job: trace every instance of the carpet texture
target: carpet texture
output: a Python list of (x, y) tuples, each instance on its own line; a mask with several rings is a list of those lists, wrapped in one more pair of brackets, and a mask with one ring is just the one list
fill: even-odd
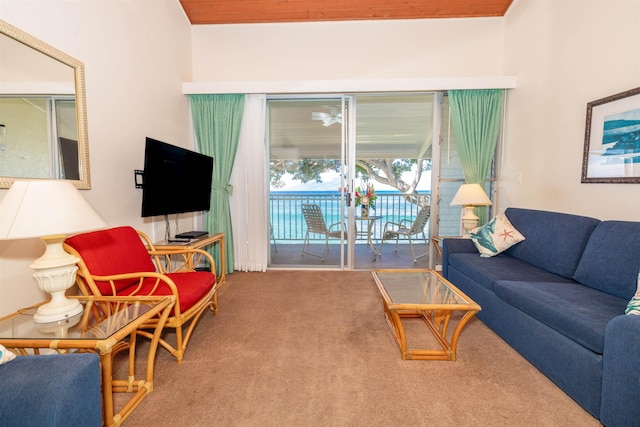
[[(402, 425), (489, 426), (599, 426), (598, 422), (477, 319), (471, 319), (460, 336), (457, 361), (402, 361), (384, 317), (379, 294), (370, 272), (270, 271), (266, 273), (233, 272), (219, 295), (220, 314), (206, 313), (196, 328), (182, 365), (177, 364), (164, 349), (158, 349), (154, 390), (123, 424), (127, 427), (142, 426), (398, 426)], [(407, 332), (423, 339), (428, 333), (425, 326), (415, 324)]]

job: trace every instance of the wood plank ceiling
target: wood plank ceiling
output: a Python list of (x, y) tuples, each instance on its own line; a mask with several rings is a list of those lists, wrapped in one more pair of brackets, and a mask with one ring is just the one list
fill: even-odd
[(406, 19), (433, 18), (488, 17), (504, 16), (513, 0), (179, 0), (191, 24), (226, 24), (249, 23), (294, 22), (356, 20)]

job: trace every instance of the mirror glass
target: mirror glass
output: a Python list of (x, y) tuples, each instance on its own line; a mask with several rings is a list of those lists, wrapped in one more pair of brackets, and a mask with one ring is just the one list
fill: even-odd
[(5, 22), (0, 19), (0, 188), (9, 188), (14, 180), (28, 178), (51, 178), (72, 180), (78, 189), (90, 189), (90, 183), (84, 75), (84, 67), (81, 62)]

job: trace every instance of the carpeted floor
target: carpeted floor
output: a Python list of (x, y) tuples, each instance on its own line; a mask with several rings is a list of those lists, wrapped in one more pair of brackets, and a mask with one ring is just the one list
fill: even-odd
[[(220, 313), (216, 316), (209, 312), (203, 316), (187, 350), (183, 364), (179, 365), (162, 349), (158, 349), (154, 390), (124, 423), (124, 427), (145, 426), (398, 426), (403, 425), (426, 426), (600, 426), (598, 422), (478, 320), (474, 318), (462, 332), (458, 346), (458, 361), (402, 361), (384, 318), (377, 288), (369, 272), (270, 271), (266, 273), (234, 273), (228, 276), (227, 284), (220, 292)], [(426, 329), (411, 328), (410, 332), (427, 333)]]

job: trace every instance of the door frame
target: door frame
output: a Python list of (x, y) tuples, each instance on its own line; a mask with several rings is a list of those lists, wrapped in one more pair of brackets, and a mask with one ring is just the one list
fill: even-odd
[[(340, 198), (340, 224), (350, 224), (345, 214), (348, 202), (351, 198), (351, 187), (347, 184), (350, 182), (348, 173), (345, 166), (347, 151), (346, 146), (349, 136), (346, 129), (353, 129), (353, 125), (345, 125), (346, 122), (355, 125), (355, 123), (348, 113), (347, 102), (349, 95), (343, 94), (335, 94), (327, 93), (325, 94), (301, 94), (279, 95), (266, 95), (266, 101), (267, 105), (266, 114), (269, 115), (269, 101), (276, 100), (297, 100), (302, 101), (325, 100), (333, 102), (340, 103), (340, 107), (342, 118), (340, 137), (340, 188), (348, 190), (343, 192), (343, 197)], [(331, 268), (343, 270), (353, 269), (353, 260), (349, 260), (349, 251), (348, 247), (345, 251), (345, 239), (348, 246), (351, 239), (356, 238), (351, 236), (354, 233), (347, 233), (343, 226), (343, 232), (340, 241), (340, 263), (327, 265), (327, 268)], [(268, 137), (269, 133), (269, 120), (267, 119), (266, 135), (267, 161), (270, 162), (271, 142)], [(270, 182), (267, 182), (267, 194), (271, 195)], [(311, 264), (306, 267), (317, 267)], [(270, 214), (269, 209), (267, 209), (269, 216)], [(348, 230), (351, 225), (347, 225)], [(350, 256), (353, 257), (353, 252)]]

